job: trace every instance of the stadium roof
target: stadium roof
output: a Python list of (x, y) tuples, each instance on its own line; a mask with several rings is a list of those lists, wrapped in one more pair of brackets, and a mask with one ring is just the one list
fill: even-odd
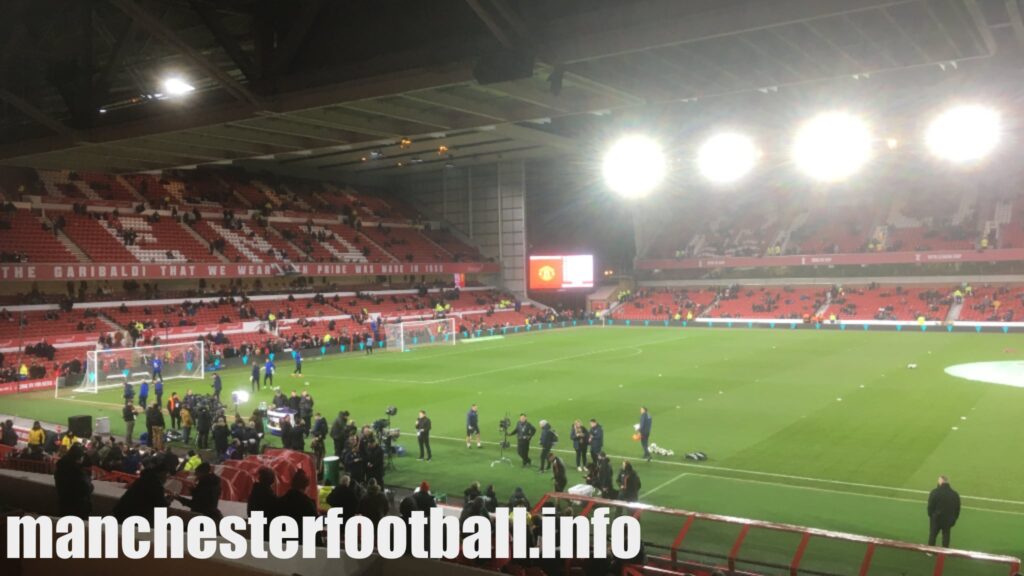
[[(577, 0), (556, 2), (541, 0), (388, 0), (332, 2), (325, 0), (7, 0), (0, 33), (0, 164), (43, 168), (115, 171), (141, 171), (252, 159), (325, 176), (386, 175), (515, 159), (580, 153), (603, 127), (649, 117), (691, 119), (741, 111), (755, 98), (761, 110), (778, 109), (860, 83), (862, 93), (874, 96), (969, 79), (996, 82), (1020, 79), (1020, 67), (1012, 62), (1024, 47), (1024, 24), (1019, 0)], [(197, 89), (183, 98), (166, 98), (159, 85), (170, 74), (186, 79)]]

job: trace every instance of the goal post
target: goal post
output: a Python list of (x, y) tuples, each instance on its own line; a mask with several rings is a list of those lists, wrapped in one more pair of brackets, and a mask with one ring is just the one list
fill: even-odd
[(205, 342), (200, 340), (139, 347), (91, 350), (87, 352), (85, 374), (81, 385), (73, 391), (81, 393), (97, 393), (102, 390), (120, 387), (126, 382), (134, 384), (152, 380), (157, 372), (164, 381), (179, 379), (202, 379), (205, 374)]
[(457, 340), (456, 320), (452, 318), (443, 318), (439, 319), (401, 322), (394, 324), (385, 324), (386, 351), (407, 351), (417, 347), (455, 345)]

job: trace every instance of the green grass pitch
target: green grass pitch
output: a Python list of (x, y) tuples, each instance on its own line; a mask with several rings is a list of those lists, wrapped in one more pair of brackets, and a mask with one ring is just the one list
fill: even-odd
[[(397, 470), (388, 474), (387, 483), (411, 486), (428, 479), (436, 492), (459, 494), (473, 480), (494, 484), (501, 498), (520, 485), (534, 501), (551, 488), (550, 477), (518, 466), (512, 449), (513, 466), (490, 466), (498, 455), (498, 422), (502, 416), (527, 411), (534, 423), (548, 418), (562, 437), (559, 448), (570, 469), (570, 485), (580, 478), (573, 469), (568, 431), (573, 418), (596, 418), (605, 426), (607, 450), (616, 465), (624, 456), (634, 460), (642, 479), (642, 502), (919, 542), (927, 538), (926, 494), (939, 474), (947, 474), (964, 498), (964, 512), (952, 538), (955, 547), (1018, 556), (1024, 525), (1024, 464), (1018, 451), (1024, 442), (1020, 414), (1024, 405), (1024, 389), (960, 380), (945, 375), (944, 368), (957, 363), (1016, 359), (1020, 336), (992, 334), (612, 327), (557, 330), (516, 335), (498, 340), (400, 353), (353, 354), (324, 358), (306, 357), (304, 378), (290, 378), (291, 361), (280, 361), (277, 383), (285, 391), (308, 389), (329, 421), (340, 408), (350, 410), (359, 425), (380, 418), (389, 403), (400, 408), (393, 424), (403, 430), (399, 443), (415, 454), (414, 420), (418, 409), (426, 409), (433, 420), (433, 462), (396, 458)], [(109, 416), (115, 433), (121, 432), (118, 389), (57, 400), (44, 393), (3, 398), (1, 411), (58, 422), (77, 412)], [(652, 442), (674, 450), (677, 456), (641, 463), (639, 444), (630, 438), (641, 404), (649, 406), (654, 419)], [(479, 404), (485, 447), (466, 449), (463, 416), (473, 402)], [(248, 369), (224, 372), (225, 392), (247, 387)], [(208, 380), (170, 382), (166, 391), (208, 390)], [(681, 454), (694, 450), (706, 451), (711, 460), (697, 464), (684, 462)], [(270, 400), (271, 392), (261, 392), (257, 400)]]

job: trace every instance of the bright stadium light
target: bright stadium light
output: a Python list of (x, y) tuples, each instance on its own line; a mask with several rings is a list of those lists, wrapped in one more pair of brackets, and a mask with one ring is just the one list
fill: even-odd
[(956, 164), (967, 164), (979, 161), (992, 152), (999, 142), (1001, 134), (1000, 116), (995, 110), (977, 105), (965, 105), (950, 109), (938, 116), (928, 127), (925, 136), (925, 141), (928, 148), (935, 156)]
[(645, 196), (661, 183), (666, 173), (666, 159), (660, 146), (653, 140), (645, 136), (633, 135), (618, 140), (604, 155), (602, 170), (606, 183), (613, 191), (626, 198), (639, 198)]
[(793, 158), (800, 170), (815, 179), (824, 182), (836, 182), (848, 178), (863, 166), (871, 156), (872, 139), (870, 131), (865, 122), (858, 117), (844, 112), (827, 112), (819, 115), (806, 122), (797, 133), (793, 149)]
[(163, 81), (162, 86), (165, 94), (172, 97), (184, 95), (194, 91), (195, 87), (179, 77), (169, 77)]
[(698, 153), (697, 161), (698, 167), (703, 176), (714, 183), (723, 184), (733, 183), (745, 176), (752, 170), (758, 161), (760, 153), (752, 139), (744, 135), (735, 133), (721, 133), (710, 138), (701, 147)]

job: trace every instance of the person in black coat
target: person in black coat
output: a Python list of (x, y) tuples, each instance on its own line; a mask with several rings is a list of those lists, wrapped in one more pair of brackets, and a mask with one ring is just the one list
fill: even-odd
[(590, 451), (592, 460), (597, 461), (599, 453), (603, 452), (603, 442), (604, 438), (603, 431), (603, 427), (598, 423), (596, 419), (590, 419)]
[(343, 475), (337, 484), (328, 496), (326, 502), (333, 508), (341, 508), (342, 511), (341, 516), (343, 520), (350, 518), (357, 513), (360, 499), (349, 475)]
[(219, 416), (212, 429), (212, 435), (216, 452), (220, 460), (224, 459), (226, 453), (227, 453), (230, 436), (230, 430), (223, 418)]
[(272, 469), (266, 466), (259, 468), (257, 475), (257, 482), (254, 484), (247, 502), (247, 513), (250, 517), (253, 512), (259, 511), (263, 513), (266, 518), (272, 518), (276, 515), (278, 499), (274, 489), (276, 478)]
[(960, 496), (951, 486), (946, 476), (939, 476), (937, 487), (930, 492), (928, 502), (927, 511), (930, 522), (929, 540), (928, 545), (934, 546), (939, 533), (942, 532), (942, 547), (948, 548), (950, 544), (951, 529), (955, 526), (960, 514), (961, 506)]
[(89, 516), (92, 510), (92, 501), (93, 485), (91, 479), (91, 474), (86, 464), (86, 456), (84, 447), (78, 443), (74, 443), (63, 457), (58, 461), (54, 475), (55, 485), (58, 497), (58, 515), (63, 516), (75, 516), (83, 519)]
[(208, 408), (200, 407), (196, 416), (197, 432), (197, 447), (201, 449), (207, 449), (209, 445), (209, 438), (212, 426), (213, 418)]
[(550, 424), (547, 420), (540, 420), (541, 429), (540, 440), (541, 451), (539, 472), (543, 473), (550, 463), (548, 458), (554, 445), (558, 439), (557, 435), (552, 428)]
[(640, 407), (640, 421), (638, 427), (638, 432), (640, 436), (641, 445), (644, 452), (643, 456), (648, 462), (652, 459), (649, 450), (649, 442), (652, 426), (652, 418), (646, 406)]
[(375, 525), (388, 513), (389, 505), (387, 498), (382, 492), (380, 487), (375, 480), (370, 479), (367, 484), (367, 490), (360, 501), (358, 510), (359, 514), (366, 517)]
[(365, 453), (366, 473), (367, 478), (373, 478), (380, 486), (384, 485), (385, 456), (384, 451), (375, 438), (371, 438), (367, 444)]
[(348, 426), (348, 412), (344, 411), (340, 411), (330, 427), (329, 434), (333, 442), (334, 448), (334, 455), (340, 457), (342, 456), (345, 450), (347, 437), (346, 430)]
[(2, 436), (0, 436), (0, 444), (12, 447), (16, 446), (18, 442), (18, 437), (16, 432), (14, 429), (12, 420), (8, 419), (3, 423)]
[(171, 472), (177, 465), (177, 458), (173, 459), (173, 468), (170, 463), (165, 461), (166, 454), (159, 454), (148, 462), (138, 479), (129, 486), (113, 509), (113, 515), (121, 522), (132, 516), (140, 516), (152, 522), (154, 517), (154, 510), (159, 507), (166, 507), (170, 504), (164, 490), (164, 484)]
[(526, 467), (530, 466), (532, 461), (529, 457), (530, 442), (536, 433), (536, 428), (527, 419), (527, 415), (522, 412), (512, 434), (517, 438), (517, 451), (522, 461), (522, 466)]
[(423, 460), (425, 454), (427, 462), (431, 460), (432, 456), (429, 439), (431, 427), (431, 421), (427, 416), (425, 411), (421, 410), (415, 425), (419, 447), (420, 454), (418, 459)]
[(305, 492), (309, 485), (310, 479), (303, 470), (298, 469), (293, 476), (290, 490), (280, 497), (277, 503), (277, 510), (276, 517), (290, 517), (294, 519), (301, 525), (303, 517), (317, 517), (317, 507)]
[(189, 506), (191, 511), (200, 515), (207, 516), (219, 521), (222, 516), (218, 506), (221, 493), (221, 479), (213, 472), (209, 463), (204, 462), (195, 469), (197, 481), (190, 498), (180, 497), (178, 499)]
[(639, 477), (628, 460), (624, 460), (618, 478), (619, 491), (618, 494), (618, 499), (630, 502), (638, 500), (641, 483)]
[(565, 465), (561, 459), (553, 453), (549, 453), (548, 457), (553, 479), (554, 488), (555, 492), (564, 492), (568, 482)]

